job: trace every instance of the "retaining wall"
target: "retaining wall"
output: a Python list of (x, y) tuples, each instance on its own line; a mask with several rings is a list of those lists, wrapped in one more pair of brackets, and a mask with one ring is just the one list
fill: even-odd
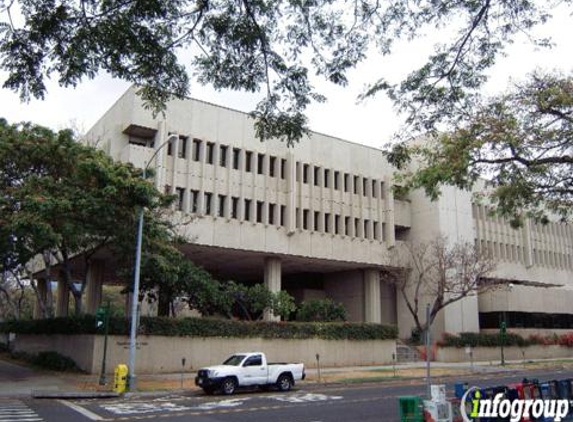
[[(310, 367), (316, 367), (316, 354), (320, 354), (320, 363), (324, 366), (349, 366), (378, 365), (392, 362), (392, 357), (396, 350), (396, 342), (392, 340), (368, 340), (364, 341), (311, 339), (303, 340), (266, 339), (256, 338), (247, 339), (231, 338), (201, 338), (150, 336), (139, 336), (136, 364), (136, 373), (159, 373), (180, 372), (182, 358), (186, 359), (185, 371), (194, 371), (201, 367), (221, 363), (230, 355), (237, 352), (260, 351), (265, 352), (271, 362), (301, 362)], [(94, 335), (33, 335), (17, 334), (12, 342), (13, 350), (34, 353), (42, 351), (55, 351), (74, 360), (80, 368), (90, 373), (99, 373), (103, 354), (104, 336)], [(129, 338), (122, 336), (109, 336), (108, 341), (107, 364), (108, 372), (112, 373), (117, 363), (128, 363), (129, 345)]]

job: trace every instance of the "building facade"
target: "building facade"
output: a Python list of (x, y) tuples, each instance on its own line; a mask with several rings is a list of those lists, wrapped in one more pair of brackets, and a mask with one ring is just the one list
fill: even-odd
[[(263, 282), (273, 291), (285, 289), (299, 302), (306, 299), (327, 297), (344, 304), (350, 320), (397, 324), (403, 337), (409, 336), (413, 322), (394, 286), (381, 277), (381, 271), (392, 267), (391, 250), (404, 241), (428, 241), (441, 234), (453, 241), (470, 241), (499, 261), (496, 277), (516, 281), (511, 288), (464, 299), (445, 309), (435, 323), (436, 331), (461, 332), (488, 329), (500, 313), (508, 313), (510, 324), (533, 330), (539, 319), (530, 315), (543, 314), (553, 329), (573, 327), (573, 311), (567, 299), (573, 299), (573, 232), (570, 226), (558, 223), (541, 226), (529, 222), (519, 230), (512, 229), (506, 221), (489, 215), (485, 206), (472, 204), (472, 194), (447, 187), (438, 201), (432, 203), (419, 191), (402, 198), (395, 197), (392, 178), (394, 170), (386, 161), (380, 150), (314, 132), (292, 147), (276, 140), (262, 142), (255, 137), (252, 119), (245, 113), (191, 99), (170, 101), (164, 114), (153, 118), (133, 89), (129, 89), (87, 134), (85, 141), (102, 149), (114, 158), (141, 167), (148, 164), (156, 170), (155, 182), (158, 189), (176, 194), (175, 214), (181, 233), (189, 239), (182, 252), (220, 279), (250, 283)], [(153, 163), (148, 163), (152, 156), (170, 136), (177, 139), (158, 151)]]

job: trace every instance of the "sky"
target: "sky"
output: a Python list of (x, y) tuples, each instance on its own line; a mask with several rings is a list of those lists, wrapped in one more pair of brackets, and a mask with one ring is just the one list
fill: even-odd
[[(393, 54), (384, 58), (374, 54), (349, 73), (350, 84), (346, 87), (340, 87), (316, 79), (315, 85), (327, 98), (327, 103), (312, 104), (306, 112), (311, 130), (374, 147), (380, 147), (389, 142), (400, 126), (401, 118), (393, 109), (392, 104), (383, 94), (363, 102), (358, 102), (357, 98), (367, 84), (373, 82), (382, 76), (397, 81), (418, 65), (422, 64), (426, 55), (430, 53), (436, 37), (428, 36), (409, 42), (397, 44)], [(47, 81), (48, 91), (45, 100), (33, 100), (28, 103), (22, 103), (15, 92), (0, 88), (0, 117), (6, 118), (9, 122), (30, 121), (57, 129), (71, 126), (85, 133), (119, 97), (129, 87), (128, 83), (101, 74), (92, 80), (86, 80), (75, 88), (60, 88), (55, 81)], [(508, 83), (518, 81), (537, 68), (569, 72), (573, 71), (573, 58), (569, 44), (572, 31), (570, 10), (560, 6), (549, 22), (536, 30), (535, 34), (552, 37), (556, 47), (548, 50), (536, 50), (524, 35), (507, 49), (507, 55), (499, 59), (490, 73), (490, 79), (485, 89), (487, 93), (492, 95), (506, 89)], [(217, 92), (210, 87), (192, 83), (189, 96), (247, 112), (253, 110), (259, 99), (258, 95), (229, 91)], [(7, 74), (0, 72), (0, 83), (5, 80)]]

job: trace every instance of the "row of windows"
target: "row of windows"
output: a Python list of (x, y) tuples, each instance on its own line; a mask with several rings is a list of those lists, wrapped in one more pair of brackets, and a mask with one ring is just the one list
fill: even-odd
[[(525, 265), (524, 248), (518, 245), (496, 242), (482, 239), (477, 246), (480, 248), (480, 252), (486, 254), (491, 258), (524, 263)], [(562, 268), (571, 266), (571, 259), (567, 254), (545, 250), (541, 250), (533, 248), (532, 252), (535, 264), (543, 266), (554, 267), (560, 267)]]
[(534, 328), (557, 329), (569, 329), (573, 328), (573, 314), (532, 313), (526, 312), (483, 312), (479, 314), (479, 321), (480, 329), (499, 329), (501, 321), (505, 320), (507, 328)]
[[(384, 187), (384, 182), (350, 174), (304, 163), (296, 162), (296, 180), (305, 184), (311, 184), (328, 188), (332, 186), (334, 190), (341, 190), (368, 197), (376, 198), (381, 197)], [(244, 155), (241, 159), (241, 148), (232, 148), (226, 145), (218, 145), (219, 150), (218, 159), (218, 165), (225, 168), (229, 166), (233, 169), (242, 170), (272, 177), (286, 178), (286, 159), (282, 159), (275, 156), (268, 156), (268, 168), (265, 167), (266, 154), (244, 151)], [(194, 161), (204, 161), (208, 164), (215, 164), (215, 152), (217, 145), (212, 142), (207, 142), (194, 138), (192, 142), (191, 156)], [(177, 157), (182, 158), (187, 158), (187, 150), (188, 138), (181, 135), (177, 147)], [(168, 144), (168, 155), (173, 155), (173, 146)], [(203, 159), (203, 148), (205, 150)]]
[[(311, 214), (311, 210), (296, 208), (296, 228), (300, 229), (341, 235), (350, 236), (372, 240), (382, 240), (382, 235), (379, 229), (379, 222), (367, 219), (355, 218), (348, 216), (342, 216), (338, 214), (325, 213), (318, 211), (313, 211)], [(311, 215), (313, 217), (311, 223)]]
[[(322, 212), (296, 208), (296, 228), (298, 229), (349, 236), (372, 240), (382, 240), (382, 236), (380, 222), (371, 220)], [(262, 201), (255, 201), (245, 198), (242, 203), (243, 217), (244, 221), (284, 226), (286, 225), (286, 206)], [(240, 218), (239, 210), (241, 198), (224, 195), (215, 195), (210, 192), (203, 192), (203, 213), (207, 215), (236, 219)], [(200, 213), (200, 190), (189, 190), (189, 213)], [(175, 208), (180, 211), (185, 211), (185, 189), (177, 187), (175, 191), (176, 199)], [(171, 193), (171, 187), (166, 185), (166, 192)]]
[(307, 184), (312, 184), (316, 186), (328, 188), (332, 186), (334, 190), (342, 190), (345, 192), (352, 192), (366, 197), (370, 196), (374, 198), (381, 197), (384, 187), (384, 182), (376, 180), (337, 171), (308, 164), (296, 162), (296, 181), (300, 182), (302, 177), (302, 183)]
[[(232, 148), (226, 145), (218, 145), (219, 152), (217, 161), (219, 166), (226, 168), (229, 166), (233, 169), (248, 172), (256, 171), (257, 174), (286, 179), (286, 159), (281, 159), (275, 156), (268, 156), (268, 169), (265, 168), (266, 155), (261, 153), (257, 153), (250, 151), (244, 151), (243, 163), (241, 163), (241, 148)], [(215, 160), (216, 144), (212, 142), (205, 142), (196, 138), (192, 140), (192, 148), (191, 155), (193, 161), (200, 162), (204, 161), (208, 164), (215, 165)], [(177, 157), (186, 159), (188, 138), (180, 136), (177, 150)], [(168, 155), (173, 155), (173, 150), (171, 142), (168, 146)], [(203, 160), (203, 151), (205, 155)]]

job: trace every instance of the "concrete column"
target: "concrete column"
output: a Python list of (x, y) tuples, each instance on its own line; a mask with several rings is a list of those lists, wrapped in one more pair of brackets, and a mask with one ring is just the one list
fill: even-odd
[(44, 314), (42, 312), (42, 308), (40, 302), (44, 303), (44, 306), (48, 306), (48, 298), (49, 282), (45, 278), (41, 278), (36, 280), (37, 288), (38, 292), (38, 296), (36, 299), (33, 316), (34, 319), (40, 319), (44, 318)]
[(58, 279), (57, 288), (56, 314), (57, 317), (64, 317), (68, 316), (69, 302), (69, 287), (64, 279), (64, 278), (61, 274)]
[(380, 275), (379, 271), (374, 269), (366, 269), (364, 272), (364, 292), (365, 308), (364, 306), (365, 314), (365, 322), (374, 323), (381, 323), (381, 298)]
[(532, 230), (531, 223), (530, 219), (525, 219), (522, 229), (523, 242), (523, 246), (525, 265), (528, 268), (533, 266), (535, 262), (535, 258), (533, 252), (532, 240), (531, 231)]
[(394, 198), (393, 185), (391, 176), (386, 176), (384, 180), (384, 189), (383, 196), (384, 194), (385, 213), (384, 238), (386, 242), (387, 247), (391, 248), (395, 246), (395, 226), (394, 203)]
[(90, 264), (88, 273), (86, 289), (86, 303), (85, 312), (88, 314), (95, 314), (97, 308), (101, 305), (102, 297), (102, 289), (104, 278), (104, 271), (105, 269), (103, 261), (95, 261)]
[[(272, 258), (270, 257), (265, 259), (264, 266), (264, 281), (265, 285), (271, 292), (276, 293), (281, 291), (281, 285), (282, 269), (281, 260), (278, 258)], [(279, 321), (280, 317), (274, 315), (269, 311), (265, 311), (264, 318), (265, 321)]]

